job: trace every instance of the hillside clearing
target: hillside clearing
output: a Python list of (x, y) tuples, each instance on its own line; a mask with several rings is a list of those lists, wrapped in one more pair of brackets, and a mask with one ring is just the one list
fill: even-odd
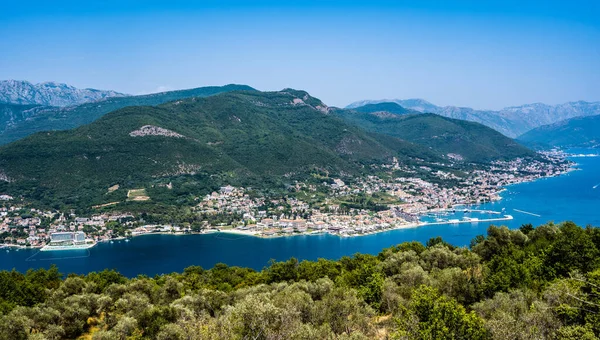
[(134, 189), (128, 190), (128, 192), (127, 196), (129, 201), (145, 201), (150, 200), (150, 197), (146, 195), (146, 190), (142, 188), (143, 189)]

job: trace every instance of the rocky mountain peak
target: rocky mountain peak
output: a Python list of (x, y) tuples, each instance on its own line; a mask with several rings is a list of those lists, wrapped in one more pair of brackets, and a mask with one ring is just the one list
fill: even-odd
[(0, 102), (15, 104), (30, 105), (61, 106), (69, 106), (82, 104), (112, 97), (121, 97), (126, 95), (118, 92), (109, 90), (81, 89), (62, 83), (52, 81), (34, 84), (27, 81), (13, 80), (0, 81)]

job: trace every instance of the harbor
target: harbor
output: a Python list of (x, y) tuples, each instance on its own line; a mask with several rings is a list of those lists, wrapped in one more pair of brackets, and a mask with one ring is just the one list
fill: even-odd
[(424, 214), (420, 218), (420, 225), (452, 225), (468, 223), (474, 224), (481, 223), (500, 222), (509, 221), (514, 219), (513, 215), (505, 214), (506, 210), (504, 208), (500, 211), (489, 209), (473, 208), (473, 207), (460, 204), (447, 209), (439, 209), (431, 210)]
[[(417, 228), (426, 226), (445, 225), (489, 223), (510, 221), (515, 218), (511, 215), (506, 214), (502, 215), (504, 211), (500, 211), (477, 209), (453, 209), (439, 209), (422, 214), (418, 220), (412, 222), (394, 223), (384, 223), (372, 225), (367, 227), (363, 226), (347, 226), (343, 228), (333, 225), (325, 225), (320, 229), (278, 228), (281, 230), (272, 229), (267, 232), (263, 228), (247, 227), (228, 228), (219, 230), (219, 232), (246, 236), (266, 238), (303, 236), (327, 234), (346, 238), (349, 237), (360, 237), (397, 230)], [(474, 214), (487, 215), (483, 217), (475, 217), (470, 214)]]
[(504, 215), (503, 217), (493, 218), (483, 218), (485, 219), (464, 217), (463, 219), (451, 219), (442, 221), (430, 222), (425, 222), (421, 225), (442, 225), (453, 224), (470, 223), (474, 224), (479, 223), (483, 223), (503, 221), (509, 221), (514, 219), (512, 215)]

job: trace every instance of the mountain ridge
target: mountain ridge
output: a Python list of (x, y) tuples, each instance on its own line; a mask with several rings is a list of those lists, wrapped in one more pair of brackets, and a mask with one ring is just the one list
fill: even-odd
[(338, 110), (336, 113), (344, 119), (369, 131), (399, 138), (434, 150), (444, 155), (469, 162), (483, 163), (498, 159), (507, 159), (521, 157), (536, 157), (535, 153), (506, 136), (480, 123), (450, 118), (433, 113), (383, 114), (376, 112), (362, 112), (354, 110)]
[(540, 103), (527, 104), (509, 107), (499, 110), (478, 110), (467, 107), (449, 106), (438, 106), (422, 99), (394, 99), (392, 100), (364, 100), (352, 103), (345, 108), (351, 109), (368, 104), (376, 104), (386, 102), (396, 103), (406, 108), (422, 112), (435, 113), (446, 117), (478, 122), (488, 126), (512, 138), (519, 136), (530, 130), (540, 126), (579, 116), (588, 116), (600, 114), (600, 102), (575, 101), (556, 105), (551, 105)]
[(230, 84), (222, 86), (212, 86), (181, 90), (163, 92), (144, 95), (106, 98), (97, 102), (85, 103), (77, 106), (61, 107), (54, 107), (42, 106), (30, 115), (23, 116), (20, 112), (26, 108), (13, 107), (13, 114), (6, 114), (11, 117), (21, 117), (21, 119), (13, 119), (9, 126), (6, 121), (0, 121), (6, 128), (0, 131), (0, 144), (5, 144), (19, 139), (40, 131), (66, 130), (90, 123), (107, 113), (128, 106), (157, 105), (176, 100), (187, 98), (208, 96), (224, 92), (239, 90), (255, 90), (251, 87), (246, 85)]
[(368, 104), (354, 108), (355, 111), (366, 113), (377, 113), (381, 114), (385, 113), (396, 114), (402, 114), (419, 113), (419, 111), (411, 109), (408, 109), (396, 103), (386, 102), (374, 104)]
[(49, 107), (40, 105), (33, 104), (29, 104), (25, 105), (19, 104), (4, 103), (0, 102), (0, 133), (12, 128), (17, 124), (28, 119), (29, 118), (38, 114)]
[[(188, 98), (154, 106), (129, 106), (109, 113), (91, 123), (72, 130), (40, 132), (4, 146), (0, 147), (0, 172), (6, 181), (0, 185), (0, 190), (18, 192), (36, 199), (65, 202), (90, 206), (123, 199), (127, 189), (145, 187), (170, 197), (176, 192), (163, 187), (170, 182), (177, 182), (176, 187), (185, 187), (179, 194), (188, 199), (190, 195), (205, 194), (223, 184), (259, 186), (277, 182), (292, 182), (294, 178), (304, 178), (312, 172), (357, 175), (374, 162), (382, 163), (397, 157), (404, 160), (428, 157), (440, 162), (443, 158), (424, 148), (398, 139), (386, 138), (385, 143), (378, 141), (379, 136), (370, 134), (330, 113), (330, 109), (319, 100), (302, 91), (287, 89), (279, 92), (240, 91), (221, 93), (213, 96)], [(118, 183), (123, 190), (107, 193), (107, 188)]]
[(572, 147), (600, 147), (600, 115), (591, 116), (576, 117), (554, 123), (548, 125), (544, 125), (529, 131), (517, 138), (521, 142), (532, 147), (540, 148), (557, 147), (561, 147), (565, 148)]
[(51, 81), (34, 84), (30, 82), (21, 80), (4, 80), (0, 82), (0, 102), (15, 104), (52, 106), (63, 107), (83, 104), (89, 102), (93, 102), (107, 98), (127, 96), (128, 95), (111, 90), (101, 90), (89, 88), (82, 89), (62, 83)]

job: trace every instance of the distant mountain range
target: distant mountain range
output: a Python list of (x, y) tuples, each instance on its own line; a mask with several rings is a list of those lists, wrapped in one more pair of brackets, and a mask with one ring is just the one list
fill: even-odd
[(12, 104), (0, 104), (0, 144), (5, 144), (41, 131), (65, 130), (75, 128), (92, 122), (101, 117), (105, 114), (128, 106), (157, 105), (176, 100), (193, 97), (203, 97), (230, 91), (243, 90), (254, 90), (253, 88), (243, 85), (228, 85), (224, 86), (216, 86), (204, 87), (186, 90), (173, 91), (144, 95), (111, 97), (75, 106), (63, 107), (56, 107)]
[(545, 125), (532, 130), (518, 137), (518, 140), (529, 146), (541, 148), (548, 147), (600, 147), (600, 115), (594, 116), (578, 117), (565, 120), (549, 125)]
[[(193, 97), (207, 96), (229, 91), (244, 90), (254, 90), (250, 87), (243, 85), (229, 85), (222, 87), (209, 87), (137, 96), (131, 96), (116, 92), (91, 89), (78, 89), (69, 85), (52, 82), (35, 84), (25, 81), (6, 80), (0, 82), (0, 144), (4, 144), (24, 137), (38, 131), (63, 130), (74, 128), (92, 122), (107, 113), (127, 106), (144, 105), (159, 105), (170, 101)], [(445, 117), (477, 122), (492, 128), (512, 138), (519, 136), (534, 128), (579, 116), (600, 115), (600, 102), (574, 102), (558, 105), (532, 104), (506, 108), (499, 111), (487, 110), (477, 110), (470, 108), (450, 106), (440, 107), (421, 99), (410, 99), (406, 100), (364, 100), (350, 104), (347, 108), (356, 109), (360, 107), (361, 112), (415, 113), (420, 112), (434, 113)]]
[(32, 105), (55, 106), (61, 107), (77, 105), (113, 97), (122, 97), (127, 95), (115, 91), (91, 89), (80, 89), (66, 84), (54, 82), (46, 82), (37, 84), (33, 84), (27, 81), (9, 80), (0, 81), (0, 102), (13, 104)]
[(421, 99), (397, 100), (364, 100), (350, 104), (346, 108), (356, 108), (370, 104), (395, 103), (405, 108), (421, 112), (434, 113), (446, 117), (477, 122), (488, 126), (512, 138), (519, 136), (530, 130), (540, 126), (579, 116), (585, 116), (600, 115), (600, 102), (591, 102), (579, 101), (556, 105), (548, 105), (539, 103), (505, 108), (499, 111), (487, 110), (477, 110), (470, 108), (451, 106), (440, 107)]

